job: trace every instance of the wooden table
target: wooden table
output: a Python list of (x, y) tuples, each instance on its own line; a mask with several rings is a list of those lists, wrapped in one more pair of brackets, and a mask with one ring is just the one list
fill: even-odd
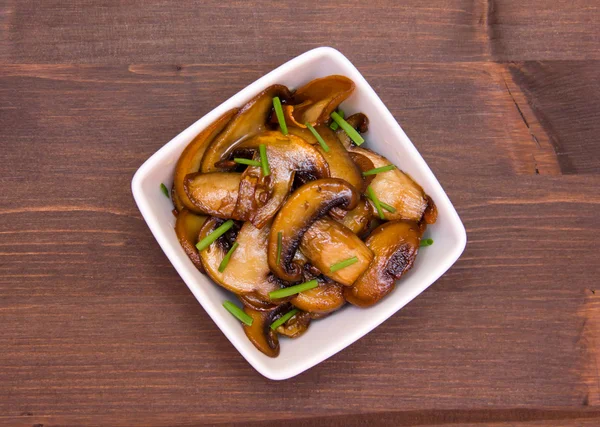
[[(484, 0), (264, 2), (244, 1), (58, 1), (4, 0), (0, 6), (0, 318), (0, 424), (21, 426), (86, 425), (180, 425), (273, 422), (289, 426), (420, 425), (600, 425), (600, 5), (597, 0), (546, 1)], [(452, 199), (467, 228), (469, 242), (463, 256), (445, 276), (374, 332), (317, 367), (289, 381), (273, 382), (261, 377), (246, 363), (200, 307), (159, 248), (137, 210), (130, 193), (131, 176), (148, 157), (188, 125), (252, 81), (296, 55), (323, 44), (338, 48), (358, 67), (408, 133)]]

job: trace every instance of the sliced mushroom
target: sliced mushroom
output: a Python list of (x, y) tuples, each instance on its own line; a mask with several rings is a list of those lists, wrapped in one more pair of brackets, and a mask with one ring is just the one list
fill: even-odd
[(427, 205), (427, 206), (423, 215), (423, 221), (427, 224), (433, 224), (436, 222), (438, 213), (437, 208), (434, 202), (431, 197), (427, 196), (426, 195)]
[(373, 305), (392, 291), (397, 280), (412, 267), (418, 252), (421, 238), (421, 232), (417, 223), (410, 221), (392, 221), (384, 224), (374, 230), (365, 242), (375, 255), (373, 260), (367, 269), (355, 282), (352, 286), (344, 289), (344, 295), (347, 301), (355, 305), (364, 307)]
[(227, 126), (212, 142), (206, 151), (202, 160), (201, 170), (203, 173), (216, 171), (221, 169), (214, 164), (226, 159), (241, 142), (266, 130), (268, 118), (272, 110), (272, 101), (275, 96), (285, 99), (289, 98), (291, 95), (289, 91), (285, 86), (279, 85), (273, 85), (264, 90), (246, 104), (235, 116)]
[(182, 202), (175, 189), (175, 185), (173, 185), (171, 189), (171, 199), (173, 203), (174, 207), (177, 212), (181, 212), (184, 208), (184, 206)]
[(238, 194), (241, 178), (241, 174), (237, 173), (221, 172), (214, 172), (212, 173), (196, 173), (187, 175), (184, 181), (184, 188), (189, 201), (195, 207), (195, 211), (208, 215), (226, 219), (231, 218), (238, 198)]
[(277, 328), (276, 332), (287, 337), (292, 338), (297, 338), (302, 335), (307, 331), (311, 321), (311, 317), (309, 313), (303, 312), (298, 312), (289, 319), (282, 325)]
[[(366, 133), (368, 130), (369, 121), (366, 115), (362, 113), (357, 113), (352, 115), (345, 119), (348, 124), (354, 128), (360, 133)], [(349, 151), (356, 146), (346, 132), (340, 127), (336, 130), (336, 135), (341, 142), (344, 146)]]
[(319, 280), (319, 286), (317, 287), (300, 293), (290, 300), (290, 303), (301, 310), (314, 314), (323, 314), (330, 313), (337, 310), (343, 306), (346, 302), (343, 293), (344, 286), (335, 282), (327, 280)]
[(197, 210), (195, 204), (188, 198), (184, 188), (184, 181), (186, 176), (199, 171), (202, 158), (207, 148), (215, 138), (226, 126), (239, 109), (232, 109), (221, 116), (193, 139), (184, 150), (180, 156), (176, 165), (174, 179), (174, 185), (175, 193), (180, 200), (180, 204), (193, 211)]
[[(323, 157), (314, 146), (307, 143), (302, 139), (293, 135), (284, 135), (277, 131), (263, 133), (242, 143), (239, 148), (243, 150), (251, 149), (255, 150), (264, 143), (265, 147), (271, 174), (265, 177), (260, 167), (249, 166), (243, 174), (237, 204), (233, 213), (233, 217), (239, 220), (250, 221), (258, 228), (263, 227), (277, 212), (289, 194), (296, 175), (307, 177), (312, 179), (329, 177), (329, 170), (327, 164)], [(260, 159), (256, 153), (254, 159)]]
[[(324, 217), (314, 222), (301, 238), (300, 250), (324, 275), (341, 284), (349, 286), (367, 269), (373, 258), (373, 253), (353, 232), (341, 224), (330, 218)], [(330, 272), (330, 267), (335, 264), (354, 257), (358, 258), (358, 262), (334, 272)]]
[[(354, 151), (350, 151), (349, 154), (350, 156), (361, 172), (365, 172), (375, 168), (370, 159), (362, 154)], [(366, 176), (362, 176), (363, 180), (363, 188), (366, 189), (370, 185), (372, 181), (375, 177), (375, 175), (368, 175)]]
[(366, 199), (363, 197), (355, 208), (350, 211), (341, 219), (337, 219), (340, 223), (352, 231), (355, 235), (361, 235), (368, 227), (373, 216), (371, 206)]
[[(224, 271), (220, 273), (218, 269), (229, 248), (224, 235), (200, 253), (202, 263), (208, 275), (219, 285), (239, 295), (246, 295), (254, 300), (258, 299), (266, 303), (271, 303), (268, 293), (281, 288), (277, 279), (272, 276), (267, 263), (266, 247), (270, 229), (268, 225), (261, 229), (257, 229), (251, 223), (245, 222), (234, 240), (239, 244), (237, 248), (233, 253)], [(198, 240), (202, 240), (223, 222), (216, 218), (209, 218), (200, 231)]]
[[(290, 282), (299, 281), (302, 275), (302, 267), (292, 262), (297, 249), (304, 234), (311, 224), (324, 215), (333, 207), (340, 207), (347, 211), (356, 207), (360, 198), (359, 193), (349, 184), (343, 180), (332, 178), (328, 178), (310, 182), (297, 189), (286, 201), (275, 217), (268, 242), (268, 263), (271, 270), (277, 277)], [(278, 263), (278, 236), (281, 232), (282, 242)]]
[(250, 326), (244, 324), (243, 328), (246, 335), (256, 348), (269, 357), (276, 357), (279, 355), (280, 349), (278, 337), (276, 332), (269, 327), (273, 322), (274, 314), (278, 312), (278, 308), (268, 311), (261, 311), (255, 310), (245, 305), (244, 312), (247, 314), (253, 319), (252, 325)]
[(313, 80), (300, 88), (294, 93), (293, 100), (294, 105), (293, 115), (296, 122), (301, 124), (310, 123), (313, 125), (322, 124), (329, 121), (331, 113), (346, 99), (351, 95), (355, 87), (353, 81), (345, 76), (337, 75), (331, 75), (326, 77)]
[(197, 215), (184, 208), (178, 213), (175, 226), (175, 232), (182, 247), (190, 259), (197, 268), (203, 272), (204, 272), (200, 257), (195, 245), (198, 241), (198, 236), (201, 229), (206, 220), (206, 216), (201, 215)]
[(254, 293), (249, 293), (242, 295), (238, 295), (238, 297), (244, 305), (252, 309), (260, 311), (268, 311), (272, 310), (279, 305), (274, 303), (265, 301), (259, 297)]
[(312, 145), (315, 145), (319, 143), (312, 133), (308, 128), (293, 127), (289, 127), (288, 129), (288, 133), (303, 139), (303, 140)]
[(364, 183), (361, 171), (353, 160), (348, 152), (338, 139), (333, 131), (327, 126), (322, 125), (315, 128), (328, 146), (328, 151), (325, 151), (320, 145), (316, 146), (317, 150), (321, 153), (329, 165), (330, 175), (333, 178), (339, 178), (344, 180), (353, 185), (356, 190), (360, 192), (364, 191), (363, 185)]
[[(370, 185), (379, 200), (393, 207), (397, 211), (393, 212), (383, 210), (385, 220), (394, 220), (403, 219), (415, 221), (420, 221), (424, 213), (428, 203), (426, 195), (422, 189), (410, 176), (398, 169), (377, 174)], [(352, 150), (361, 154), (369, 158), (376, 168), (392, 164), (388, 159), (373, 152), (370, 150), (356, 147)], [(371, 201), (373, 211), (376, 212), (375, 207)]]

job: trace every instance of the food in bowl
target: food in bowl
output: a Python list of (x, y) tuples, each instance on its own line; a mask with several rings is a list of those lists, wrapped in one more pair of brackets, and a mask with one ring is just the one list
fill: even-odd
[(279, 353), (279, 335), (294, 338), (302, 335), (313, 321), (330, 315), (348, 303), (365, 308), (377, 303), (394, 289), (395, 283), (412, 267), (421, 246), (432, 243), (421, 239), (427, 226), (436, 222), (437, 212), (434, 202), (413, 179), (384, 157), (362, 146), (369, 119), (360, 112), (346, 117), (338, 106), (354, 92), (354, 82), (344, 76), (333, 75), (313, 80), (293, 92), (283, 85), (270, 86), (241, 107), (228, 111), (194, 138), (181, 154), (176, 166), (171, 194), (176, 218), (175, 231), (182, 247), (194, 265), (217, 284), (237, 295), (243, 308), (227, 300), (223, 306), (240, 320), (248, 339), (267, 356), (276, 357)]

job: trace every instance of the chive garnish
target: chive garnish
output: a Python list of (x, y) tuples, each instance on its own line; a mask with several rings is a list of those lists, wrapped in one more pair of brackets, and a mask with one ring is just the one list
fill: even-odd
[(421, 247), (425, 247), (433, 245), (434, 241), (433, 239), (429, 238), (421, 241), (420, 246)]
[(251, 326), (253, 322), (253, 318), (246, 313), (235, 304), (230, 301), (223, 302), (223, 307), (239, 320), (248, 326)]
[(347, 267), (357, 262), (358, 262), (358, 258), (355, 255), (354, 257), (344, 260), (334, 264), (330, 266), (330, 272), (333, 273), (337, 271)]
[(234, 162), (240, 164), (252, 166), (261, 166), (261, 164), (259, 161), (242, 158), (234, 158)]
[(381, 207), (389, 212), (394, 213), (396, 212), (396, 208), (383, 202), (379, 201)]
[(363, 176), (375, 175), (376, 174), (389, 171), (395, 169), (396, 167), (397, 166), (391, 164), (389, 165), (380, 167), (369, 170), (362, 173)]
[(307, 122), (305, 125), (311, 132), (315, 137), (325, 152), (329, 152), (329, 148), (325, 141), (311, 124)]
[(170, 198), (169, 194), (169, 190), (168, 189), (163, 182), (162, 184), (161, 182), (160, 186), (161, 192), (168, 198)]
[(371, 186), (368, 186), (367, 190), (367, 194), (369, 198), (373, 203), (374, 204), (380, 218), (380, 219), (384, 219), (384, 214), (382, 210), (380, 202), (376, 195)]
[(357, 145), (361, 145), (364, 141), (363, 137), (349, 124), (336, 112), (332, 112), (331, 116), (336, 123), (340, 126)]
[[(385, 210), (390, 211), (388, 212), (394, 213), (396, 212), (396, 208), (381, 201), (379, 201), (380, 206)], [(365, 195), (371, 200), (372, 200), (371, 196), (369, 194)]]
[(277, 237), (277, 254), (276, 261), (278, 265), (280, 264), (282, 248), (282, 242), (283, 232), (281, 231), (279, 231)]
[[(339, 126), (337, 122), (333, 121), (330, 125), (329, 128), (335, 131), (339, 128)], [(337, 111), (339, 115), (343, 118), (345, 118), (345, 114), (343, 110), (339, 109)]]
[(294, 309), (282, 316), (271, 324), (270, 327), (272, 330), (276, 330), (278, 327), (282, 325), (299, 311), (298, 309)]
[(261, 160), (261, 164), (264, 177), (265, 176), (269, 176), (270, 174), (270, 169), (266, 152), (266, 148), (265, 144), (260, 144), (259, 147), (260, 156)]
[(200, 241), (196, 246), (198, 251), (202, 251), (215, 241), (225, 233), (231, 228), (232, 228), (234, 224), (233, 220), (228, 220)]
[(281, 130), (284, 135), (288, 134), (287, 124), (286, 124), (284, 115), (281, 102), (279, 97), (274, 97), (273, 100), (273, 104), (275, 111)]
[(239, 246), (238, 242), (234, 242), (234, 243), (223, 259), (219, 265), (218, 270), (219, 272), (223, 273), (228, 264), (233, 253), (237, 248)]
[(285, 288), (280, 289), (269, 293), (269, 298), (273, 300), (273, 299), (277, 299), (286, 297), (297, 294), (301, 292), (315, 288), (319, 285), (317, 279), (313, 279), (313, 280), (297, 285)]

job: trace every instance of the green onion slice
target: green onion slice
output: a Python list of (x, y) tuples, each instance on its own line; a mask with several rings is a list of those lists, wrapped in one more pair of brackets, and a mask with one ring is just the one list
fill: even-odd
[(246, 313), (235, 304), (230, 301), (226, 301), (223, 303), (223, 307), (239, 320), (248, 326), (251, 326), (253, 322), (253, 318)]
[(168, 189), (163, 182), (162, 184), (161, 182), (160, 187), (160, 188), (163, 194), (168, 198), (170, 198), (169, 194), (169, 190)]
[(202, 251), (212, 244), (215, 241), (224, 234), (231, 228), (232, 228), (234, 224), (233, 220), (228, 220), (200, 241), (196, 246), (198, 251)]
[(267, 156), (265, 144), (260, 144), (259, 147), (260, 156), (261, 160), (261, 164), (264, 177), (265, 176), (269, 176), (270, 174), (270, 169)]
[(272, 330), (276, 330), (278, 327), (282, 325), (299, 311), (298, 309), (294, 309), (282, 316), (271, 324), (270, 327)]
[(273, 299), (277, 299), (286, 297), (297, 294), (301, 292), (315, 288), (319, 285), (317, 279), (313, 279), (313, 280), (297, 285), (285, 288), (280, 289), (269, 293), (269, 298), (273, 300)]
[[(329, 128), (335, 131), (339, 128), (339, 126), (337, 122), (333, 121), (330, 125)], [(345, 118), (345, 114), (343, 110), (339, 109), (337, 110), (338, 114), (343, 118)]]
[(362, 173), (363, 176), (375, 175), (376, 174), (386, 172), (392, 170), (396, 168), (396, 166), (392, 164), (380, 167), (369, 170)]
[(332, 119), (340, 126), (357, 145), (361, 145), (364, 141), (363, 137), (335, 111), (331, 115)]
[(240, 164), (252, 166), (261, 166), (261, 164), (259, 161), (242, 158), (234, 158), (234, 162)]
[(433, 245), (434, 241), (433, 239), (429, 238), (427, 239), (421, 240), (420, 247), (425, 247)]
[(397, 209), (392, 206), (380, 201), (380, 204), (383, 209), (389, 211), (387, 212), (395, 213)]
[(287, 124), (286, 124), (284, 115), (281, 102), (279, 97), (274, 97), (273, 100), (273, 104), (275, 111), (281, 130), (281, 132), (285, 135), (289, 134), (288, 133)]
[(277, 237), (277, 255), (276, 260), (277, 264), (280, 264), (282, 248), (282, 242), (283, 232), (281, 231), (279, 231)]
[(329, 147), (322, 137), (320, 135), (312, 125), (307, 122), (305, 125), (311, 132), (315, 137), (325, 152), (329, 152)]
[(384, 214), (381, 207), (381, 204), (374, 191), (371, 186), (368, 186), (367, 191), (367, 195), (371, 200), (375, 206), (376, 209), (380, 218), (381, 219), (385, 219)]
[(223, 259), (219, 265), (218, 270), (218, 271), (222, 273), (224, 271), (228, 264), (233, 253), (237, 248), (239, 246), (239, 242), (234, 242), (234, 243)]
[(334, 264), (330, 266), (330, 272), (333, 273), (337, 271), (347, 267), (357, 262), (358, 262), (358, 258), (355, 255), (354, 257), (344, 260)]

